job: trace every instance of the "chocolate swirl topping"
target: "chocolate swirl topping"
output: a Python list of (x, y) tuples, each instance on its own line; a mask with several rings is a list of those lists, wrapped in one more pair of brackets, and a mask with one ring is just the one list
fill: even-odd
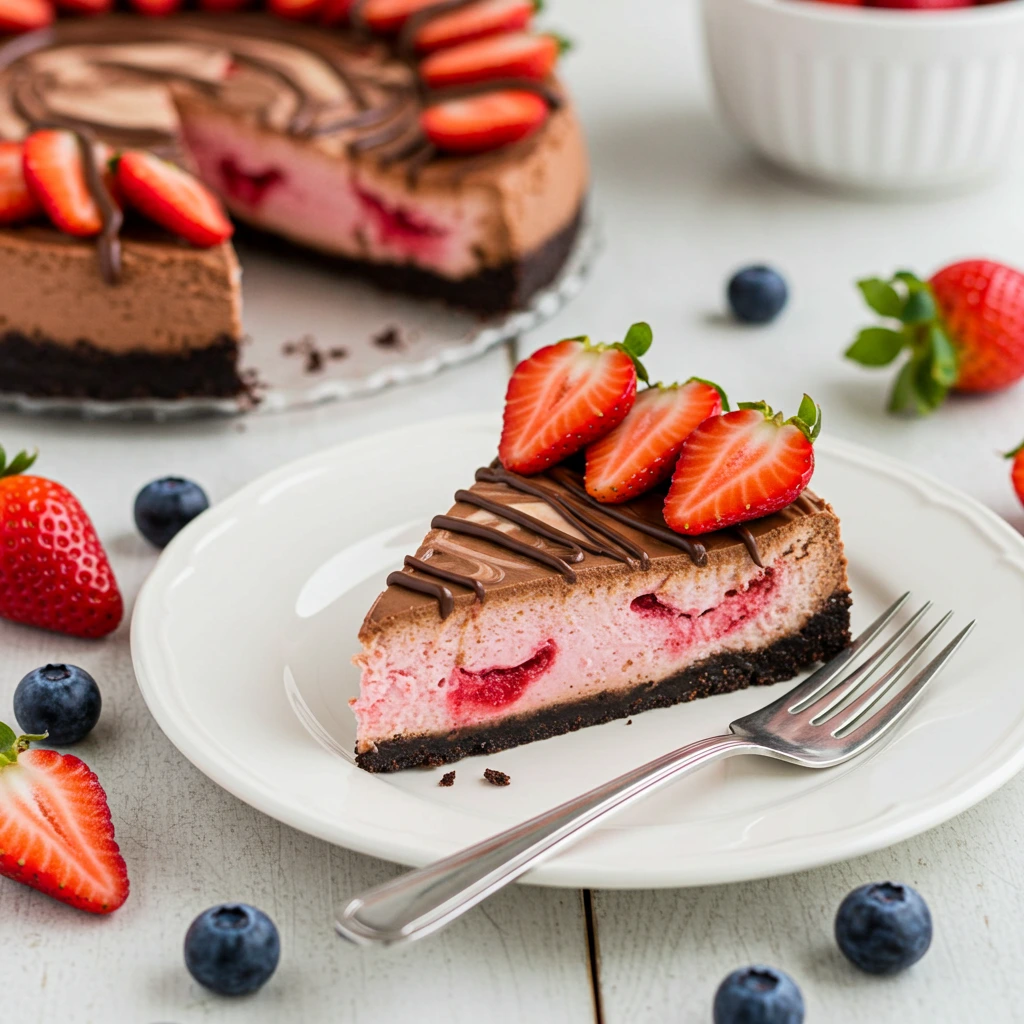
[[(742, 543), (756, 567), (764, 568), (754, 529), (771, 518), (707, 535), (704, 544), (675, 533), (664, 524), (660, 511), (664, 495), (660, 491), (619, 506), (602, 505), (588, 495), (578, 474), (562, 466), (529, 478), (507, 471), (497, 461), (476, 471), (475, 481), (495, 487), (494, 497), (474, 489), (456, 491), (455, 502), (487, 512), (499, 525), (487, 524), (451, 513), (434, 517), (431, 529), (485, 541), (469, 550), (447, 548), (443, 532), (437, 540), (428, 540), (423, 557), (406, 556), (404, 569), (388, 575), (387, 586), (417, 591), (437, 599), (442, 620), (453, 612), (456, 598), (448, 583), (473, 591), (478, 600), (484, 602), (487, 590), (479, 568), (490, 565), (489, 579), (500, 580), (504, 574), (488, 554), (487, 544), (517, 555), (524, 567), (534, 565), (556, 570), (570, 585), (578, 581), (575, 567), (583, 563), (588, 555), (616, 560), (639, 570), (651, 567), (651, 553), (610, 524), (621, 524), (666, 548), (684, 552), (695, 566), (703, 567), (709, 564), (708, 546), (728, 547), (730, 535)], [(506, 496), (514, 501), (517, 494), (539, 500), (576, 532), (574, 536), (506, 501)], [(778, 515), (811, 515), (822, 507), (821, 501), (806, 493)], [(438, 565), (438, 555), (466, 562), (470, 554), (478, 561), (477, 576)], [(533, 544), (510, 535), (501, 523), (516, 526), (538, 539)], [(545, 548), (540, 541), (548, 541), (554, 548)]]

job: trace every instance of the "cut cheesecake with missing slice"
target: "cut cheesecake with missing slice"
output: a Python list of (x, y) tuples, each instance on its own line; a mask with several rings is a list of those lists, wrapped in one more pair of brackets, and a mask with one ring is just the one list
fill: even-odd
[(735, 530), (722, 530), (692, 541), (669, 530), (661, 513), (663, 490), (621, 505), (602, 506), (588, 498), (578, 475), (562, 467), (531, 479), (497, 469), (480, 470), (475, 484), (435, 526), (369, 611), (360, 634), (361, 695), (352, 705), (358, 721), (357, 764), (376, 772), (452, 762), (466, 756), (492, 752), (683, 701), (791, 678), (806, 666), (837, 654), (849, 641), (849, 588), (838, 517), (824, 501), (806, 492), (786, 509)]

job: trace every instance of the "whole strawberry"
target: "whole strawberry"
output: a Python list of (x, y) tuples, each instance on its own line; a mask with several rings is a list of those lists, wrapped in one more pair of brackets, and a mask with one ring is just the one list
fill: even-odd
[(1015, 491), (1022, 504), (1024, 504), (1024, 441), (1021, 445), (1006, 454), (1006, 458), (1012, 460), (1011, 471), (1011, 481)]
[(46, 739), (45, 735), (18, 736), (0, 721), (0, 875), (21, 883), (71, 906), (95, 914), (108, 914), (118, 909), (128, 897), (129, 885), (126, 866), (118, 847), (105, 794), (95, 774), (78, 757), (51, 750), (29, 750), (29, 743)]
[(123, 602), (111, 566), (89, 518), (77, 499), (62, 485), (41, 477), (24, 475), (37, 458), (22, 451), (8, 463), (5, 452), (0, 447), (0, 616), (17, 622), (85, 638), (101, 638), (116, 629), (123, 615)]
[(892, 364), (905, 351), (910, 354), (899, 371), (889, 404), (890, 411), (928, 414), (941, 405), (950, 391), (986, 392), (1004, 389), (1024, 378), (1024, 273), (990, 260), (969, 260), (946, 266), (925, 283), (907, 270), (899, 272), (889, 281), (873, 278), (858, 283), (871, 309), (898, 323), (891, 327), (872, 327), (862, 330), (845, 356), (868, 367)]

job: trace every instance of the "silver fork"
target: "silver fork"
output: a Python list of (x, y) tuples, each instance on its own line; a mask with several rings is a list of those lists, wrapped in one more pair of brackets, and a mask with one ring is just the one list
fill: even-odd
[(860, 661), (910, 597), (905, 593), (840, 654), (784, 695), (754, 713), (731, 722), (729, 733), (698, 741), (652, 761), (536, 817), (426, 867), (405, 874), (348, 902), (335, 925), (339, 935), (361, 945), (405, 943), (436, 932), (543, 860), (576, 841), (601, 820), (665, 784), (714, 761), (738, 754), (761, 754), (809, 768), (828, 768), (854, 758), (882, 737), (909, 711), (927, 686), (959, 649), (976, 624), (972, 621), (900, 691), (889, 695), (951, 618), (949, 612), (880, 676), (875, 674), (894, 655), (931, 606), (927, 603), (864, 660)]

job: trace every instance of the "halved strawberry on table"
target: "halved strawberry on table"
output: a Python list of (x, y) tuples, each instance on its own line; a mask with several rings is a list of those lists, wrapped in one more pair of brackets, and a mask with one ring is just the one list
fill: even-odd
[(651, 345), (652, 333), (646, 322), (632, 325), (622, 343), (594, 344), (584, 337), (566, 340), (543, 348), (521, 362), (514, 371), (506, 393), (503, 428), (498, 450), (500, 461), (506, 469), (527, 475), (541, 472), (609, 433), (624, 420), (635, 402), (638, 376), (646, 382), (647, 376), (640, 359)]
[(29, 743), (44, 740), (45, 736), (17, 736), (8, 726), (0, 722), (0, 874), (76, 908), (95, 914), (109, 914), (121, 907), (130, 893), (127, 869), (117, 843), (105, 792), (91, 769), (76, 756), (43, 749), (29, 749)]
[(484, 152), (525, 139), (543, 125), (548, 115), (548, 104), (542, 97), (527, 91), (510, 89), (451, 99), (428, 106), (420, 115), (421, 128), (428, 139), (441, 150), (464, 154)]
[(693, 431), (683, 444), (664, 506), (665, 520), (674, 531), (686, 535), (698, 535), (766, 516), (792, 503), (806, 487), (814, 471), (813, 443), (821, 429), (821, 410), (806, 394), (795, 417), (786, 419), (763, 402), (741, 403), (739, 409), (708, 419)]
[(515, 32), (526, 28), (539, 7), (539, 3), (534, 0), (481, 0), (475, 3), (429, 19), (415, 34), (414, 45), (418, 52), (424, 53), (504, 32)]
[(890, 365), (905, 352), (909, 355), (898, 373), (889, 404), (890, 411), (927, 414), (940, 406), (951, 391), (986, 392), (1004, 389), (1024, 378), (1024, 273), (992, 260), (973, 259), (946, 266), (925, 282), (909, 271), (899, 271), (889, 280), (870, 278), (857, 283), (869, 306), (892, 324), (863, 329), (845, 353), (849, 359), (869, 367)]
[(101, 211), (88, 187), (82, 151), (74, 133), (61, 129), (47, 129), (33, 132), (23, 143), (23, 169), (28, 186), (52, 222), (59, 230), (77, 237), (93, 237), (103, 230), (103, 220)]
[(37, 456), (21, 452), (9, 461), (0, 447), (0, 617), (28, 625), (85, 638), (99, 638), (115, 630), (123, 617), (123, 601), (108, 559), (87, 514), (75, 496), (58, 482), (26, 474)]
[(41, 213), (42, 208), (29, 187), (24, 174), (23, 161), (23, 146), (20, 142), (8, 141), (0, 141), (0, 226), (16, 224), (29, 220)]
[(566, 47), (566, 43), (557, 36), (521, 32), (500, 34), (446, 48), (431, 54), (422, 61), (419, 67), (420, 76), (427, 86), (435, 89), (501, 79), (526, 79), (540, 82), (552, 73), (560, 54)]
[(74, 15), (85, 16), (103, 14), (111, 12), (114, 7), (114, 0), (57, 0), (57, 7), (63, 13)]
[(225, 241), (233, 235), (233, 228), (219, 201), (209, 189), (194, 177), (175, 165), (163, 160), (149, 152), (130, 150), (121, 154), (117, 161), (117, 185), (126, 202), (151, 220), (199, 247), (210, 247)]
[(682, 445), (691, 432), (708, 418), (729, 410), (727, 397), (719, 386), (699, 378), (692, 378), (683, 384), (655, 385), (639, 393), (631, 410), (620, 425), (586, 449), (585, 486), (593, 498), (605, 503), (622, 503), (646, 492), (672, 475)]
[(267, 9), (277, 16), (292, 20), (311, 20), (320, 15), (324, 6), (324, 0), (267, 0)]

